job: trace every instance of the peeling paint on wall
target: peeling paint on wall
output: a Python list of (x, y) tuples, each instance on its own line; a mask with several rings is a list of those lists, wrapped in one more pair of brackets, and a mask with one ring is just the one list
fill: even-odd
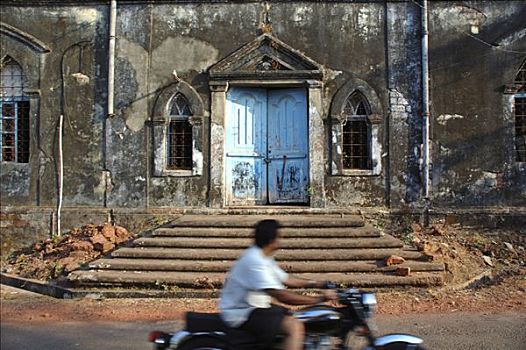
[(464, 119), (464, 116), (456, 114), (444, 114), (437, 117), (436, 120), (440, 125), (446, 125), (449, 120), (460, 119)]
[(193, 170), (193, 175), (201, 175), (203, 172), (203, 164), (204, 156), (202, 152), (200, 150), (200, 145), (197, 145), (197, 141), (195, 138), (192, 140), (193, 144), (192, 152), (193, 164), (192, 168)]
[(4, 163), (0, 168), (0, 193), (2, 193), (2, 196), (10, 197), (23, 196), (28, 196), (30, 188), (30, 168), (28, 164), (12, 163)]
[(111, 172), (109, 171), (102, 171), (99, 179), (99, 183), (95, 186), (94, 187), (94, 194), (100, 197), (104, 195), (105, 191), (110, 192), (111, 192), (114, 186), (113, 182), (112, 181)]
[(524, 28), (509, 35), (503, 38), (496, 42), (499, 46), (507, 46), (512, 44), (516, 42), (525, 37), (526, 37), (526, 28)]
[(497, 185), (497, 173), (493, 172), (489, 172), (483, 171), (473, 184), (469, 186), (470, 191), (474, 193), (488, 193), (496, 189)]
[[(148, 110), (147, 87), (147, 71), (148, 53), (139, 45), (126, 39), (119, 39), (117, 49), (117, 57), (125, 58), (133, 70), (136, 81), (134, 82), (137, 90), (135, 92), (132, 100), (126, 102), (129, 103), (121, 108), (121, 112), (125, 118), (127, 127), (136, 132), (142, 129), (145, 121), (149, 116)], [(116, 82), (120, 89), (129, 89), (130, 83), (127, 79), (128, 75), (122, 72), (116, 76), (116, 80), (123, 79), (120, 84)]]
[(90, 79), (89, 76), (86, 75), (79, 72), (71, 74), (72, 77), (75, 78), (76, 82), (80, 85), (87, 85), (90, 83)]
[(291, 20), (295, 22), (303, 22), (310, 21), (313, 15), (313, 8), (311, 7), (306, 7), (308, 6), (302, 7), (301, 6), (295, 8), (291, 17)]
[(95, 9), (84, 8), (82, 9), (77, 9), (74, 13), (75, 19), (77, 23), (88, 22), (92, 23), (97, 21), (99, 18), (100, 12)]
[(45, 9), (43, 11), (42, 16), (54, 18), (65, 18), (72, 17), (76, 23), (93, 23), (99, 20), (100, 12), (93, 8), (75, 8), (72, 10), (65, 8), (62, 9), (55, 10)]
[[(223, 126), (212, 122), (211, 127), (211, 140), (222, 140), (224, 136), (225, 131)], [(221, 187), (222, 179), (215, 177), (211, 177), (211, 184), (213, 189), (219, 191)], [(211, 168), (219, 169), (222, 165), (223, 159), (211, 159)], [(213, 144), (210, 148), (216, 148), (215, 154), (221, 154), (223, 149), (222, 146), (217, 144)], [(220, 153), (217, 149), (221, 149)], [(223, 176), (223, 174), (220, 175)]]
[(151, 74), (151, 78), (153, 85), (152, 90), (165, 84), (173, 81), (172, 72), (174, 69), (179, 73), (184, 73), (192, 70), (200, 72), (205, 70), (210, 66), (218, 61), (219, 57), (219, 51), (210, 44), (200, 40), (192, 38), (180, 36), (166, 38), (152, 53)]
[(378, 131), (379, 131), (377, 127), (373, 127), (371, 131), (372, 134), (370, 139), (375, 140), (371, 142), (371, 150), (373, 162), (372, 167), (373, 165), (373, 173), (376, 174), (380, 174), (382, 166), (381, 161), (382, 163), (382, 146), (381, 142), (378, 142), (379, 138)]
[[(436, 14), (439, 23), (445, 27), (450, 27), (457, 26), (460, 30), (465, 31), (470, 30), (473, 32), (474, 29), (471, 27), (480, 27), (487, 21), (487, 17), (482, 11), (477, 9), (473, 7), (462, 5), (453, 5), (445, 8), (441, 11)], [(473, 34), (479, 34), (477, 32)]]
[(380, 34), (381, 30), (380, 24), (381, 22), (381, 13), (378, 11), (372, 11), (367, 7), (361, 7), (358, 12), (357, 19), (357, 24), (358, 34), (366, 40), (367, 40), (372, 36), (376, 36)]
[(179, 34), (184, 35), (189, 34), (192, 29), (198, 27), (198, 18), (196, 15), (195, 6), (189, 5), (185, 6), (180, 6), (173, 8), (169, 7), (165, 7), (159, 8), (164, 14), (168, 14), (168, 16), (164, 15), (164, 17), (168, 26), (171, 31), (179, 30)]
[(412, 110), (409, 102), (397, 89), (390, 89), (389, 95), (390, 97), (390, 102), (389, 109), (391, 112), (392, 118), (398, 120), (402, 121), (407, 122), (409, 117), (409, 114)]

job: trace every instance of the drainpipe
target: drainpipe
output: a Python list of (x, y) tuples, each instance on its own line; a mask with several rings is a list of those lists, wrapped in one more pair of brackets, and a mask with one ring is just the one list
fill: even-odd
[(61, 213), (63, 198), (63, 124), (64, 116), (62, 113), (59, 118), (58, 133), (58, 156), (59, 168), (58, 191), (57, 212), (56, 223), (56, 229), (55, 236), (60, 238), (61, 234)]
[(108, 199), (108, 190), (110, 178), (109, 179), (110, 173), (108, 169), (108, 139), (109, 119), (113, 118), (114, 114), (114, 87), (115, 65), (116, 28), (117, 6), (117, 0), (110, 0), (109, 25), (109, 37), (108, 60), (108, 79), (107, 94), (108, 92), (107, 101), (107, 115), (105, 120), (104, 131), (104, 176), (105, 185), (104, 192), (104, 207), (107, 207)]
[(109, 39), (109, 45), (108, 68), (108, 87), (107, 110), (107, 116), (111, 118), (114, 114), (114, 80), (115, 64), (114, 66), (115, 58), (116, 28), (116, 24), (117, 0), (111, 0), (110, 8)]
[(431, 191), (431, 181), (430, 170), (431, 166), (430, 151), (430, 120), (429, 97), (429, 67), (428, 44), (428, 4), (427, 0), (422, 0), (421, 12), (422, 24), (422, 63), (422, 99), (423, 121), (423, 184), (424, 206), (423, 216), (422, 219), (424, 226), (429, 226), (429, 221), (430, 197)]

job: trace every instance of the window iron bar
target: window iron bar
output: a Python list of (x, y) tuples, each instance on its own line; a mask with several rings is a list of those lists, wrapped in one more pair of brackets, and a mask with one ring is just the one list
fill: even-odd
[(349, 169), (369, 169), (370, 166), (369, 125), (366, 119), (362, 118), (356, 120), (352, 118), (348, 118), (343, 124), (343, 138), (342, 143), (343, 155), (343, 167)]
[(516, 160), (519, 162), (526, 162), (526, 97), (519, 97), (518, 98), (516, 94), (514, 101), (515, 113), (515, 140)]

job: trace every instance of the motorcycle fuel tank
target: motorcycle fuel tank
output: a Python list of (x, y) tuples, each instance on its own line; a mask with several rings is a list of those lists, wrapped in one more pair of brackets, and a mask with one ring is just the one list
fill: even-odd
[(326, 307), (312, 307), (314, 308), (303, 309), (293, 314), (295, 318), (303, 322), (308, 333), (313, 333), (334, 334), (339, 330), (342, 318), (341, 314), (333, 309)]

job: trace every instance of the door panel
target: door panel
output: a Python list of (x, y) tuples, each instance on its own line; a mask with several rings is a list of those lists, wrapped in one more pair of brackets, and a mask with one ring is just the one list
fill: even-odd
[(231, 88), (228, 93), (226, 110), (227, 116), (225, 123), (226, 134), (225, 145), (225, 157), (227, 204), (236, 205), (266, 204), (267, 198), (267, 167), (265, 162), (267, 147), (267, 137), (266, 133), (267, 123), (267, 104), (266, 90), (260, 89)]
[(232, 87), (227, 94), (225, 126), (225, 176), (227, 205), (240, 205), (294, 203), (307, 203), (308, 171), (308, 125), (305, 89), (282, 89), (270, 90), (251, 88)]
[(268, 174), (269, 202), (273, 204), (284, 203), (307, 203), (308, 169), (308, 127), (305, 89), (291, 89), (270, 90), (268, 94), (268, 156), (270, 160)]

